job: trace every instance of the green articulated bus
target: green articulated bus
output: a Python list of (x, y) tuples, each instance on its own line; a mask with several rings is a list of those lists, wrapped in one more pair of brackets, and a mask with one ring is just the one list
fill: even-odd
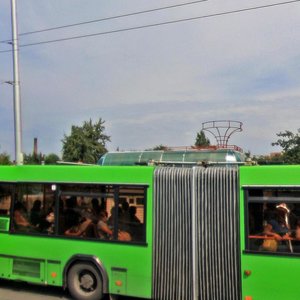
[(300, 166), (242, 166), (232, 165), (200, 167), (118, 166), (4, 166), (0, 167), (0, 278), (67, 288), (74, 299), (99, 300), (106, 294), (165, 300), (194, 300), (198, 299), (237, 300), (300, 299), (300, 289), (297, 283), (300, 272)]

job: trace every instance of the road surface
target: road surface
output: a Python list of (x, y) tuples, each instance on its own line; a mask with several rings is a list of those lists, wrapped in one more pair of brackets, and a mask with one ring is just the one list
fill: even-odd
[(20, 282), (16, 282), (3, 280), (0, 280), (0, 300), (42, 300), (40, 299), (49, 300), (58, 300), (56, 299), (64, 300), (68, 300), (72, 299), (68, 292), (63, 290), (62, 288), (50, 287), (41, 286), (37, 285), (32, 285)]
[[(72, 299), (68, 292), (60, 288), (49, 286), (42, 286), (29, 284), (22, 282), (17, 282), (4, 280), (0, 280), (0, 300), (72, 300)], [(128, 299), (140, 300), (140, 298), (119, 297), (119, 300), (130, 300)], [(108, 300), (108, 296), (107, 298), (104, 300)]]

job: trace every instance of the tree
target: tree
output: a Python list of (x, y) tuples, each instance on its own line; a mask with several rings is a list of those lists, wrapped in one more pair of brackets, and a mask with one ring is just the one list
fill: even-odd
[(3, 153), (1, 153), (0, 156), (0, 165), (10, 165), (12, 164), (10, 158), (10, 156), (5, 152)]
[(44, 159), (45, 164), (48, 165), (55, 165), (60, 159), (58, 155), (54, 153), (49, 153), (51, 154), (46, 155)]
[(202, 129), (201, 131), (197, 133), (195, 144), (195, 146), (200, 147), (205, 147), (210, 146), (210, 140), (206, 137), (204, 132), (203, 131)]
[(105, 129), (104, 122), (100, 117), (99, 120), (93, 124), (92, 120), (84, 121), (83, 126), (77, 126), (73, 125), (71, 128), (71, 135), (65, 135), (62, 141), (63, 145), (62, 151), (63, 155), (62, 157), (64, 161), (75, 162), (96, 163), (103, 154), (107, 152), (106, 145), (107, 142), (110, 141), (110, 137), (104, 133)]
[(283, 150), (282, 156), (284, 163), (293, 164), (299, 164), (300, 162), (300, 137), (299, 132), (300, 134), (300, 129), (298, 129), (298, 133), (295, 134), (290, 131), (281, 132), (277, 134), (276, 135), (281, 138), (279, 138), (276, 142), (272, 143), (272, 146), (280, 146)]
[(36, 153), (29, 154), (25, 154), (24, 152), (24, 164), (27, 165), (41, 165), (39, 164), (53, 165), (57, 163), (60, 159), (58, 155), (53, 153), (51, 153), (47, 155), (41, 154), (43, 153), (35, 154)]
[(155, 151), (165, 151), (169, 150), (169, 147), (165, 145), (161, 144), (156, 146), (152, 149)]
[(250, 158), (253, 163), (260, 165), (274, 165), (283, 164), (283, 157), (281, 153), (273, 153), (269, 155), (252, 156), (254, 157)]
[(33, 154), (35, 153), (29, 154), (24, 153), (24, 159), (23, 163), (26, 165), (37, 165), (41, 164), (43, 160), (43, 156), (42, 153), (38, 154)]

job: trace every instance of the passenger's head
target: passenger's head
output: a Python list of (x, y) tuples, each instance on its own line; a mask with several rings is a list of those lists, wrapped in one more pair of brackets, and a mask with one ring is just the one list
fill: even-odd
[(14, 205), (14, 210), (24, 210), (24, 205), (20, 202), (16, 202)]
[(124, 211), (128, 211), (129, 207), (129, 205), (127, 201), (126, 200), (122, 202), (122, 210)]
[(99, 206), (99, 202), (97, 198), (93, 198), (91, 202), (92, 203), (92, 207), (96, 208), (95, 207), (97, 208)]
[(42, 204), (41, 200), (37, 199), (39, 200), (36, 200), (34, 201), (32, 209), (35, 210), (40, 210)]
[(131, 216), (135, 216), (136, 214), (136, 207), (134, 206), (130, 206), (129, 209), (129, 215)]
[(119, 205), (118, 207), (114, 206), (112, 207), (110, 213), (111, 211), (111, 215), (113, 218), (116, 214), (116, 208), (117, 210), (117, 214), (119, 217), (122, 216), (122, 209)]
[(107, 213), (103, 211), (101, 213), (100, 211), (99, 218), (100, 220), (105, 221), (107, 220)]
[(277, 210), (281, 213), (285, 213), (284, 214), (291, 212), (290, 211), (286, 204), (284, 203), (282, 203), (276, 206)]
[(77, 198), (73, 196), (71, 197), (66, 199), (66, 207), (69, 208), (73, 208), (77, 206)]

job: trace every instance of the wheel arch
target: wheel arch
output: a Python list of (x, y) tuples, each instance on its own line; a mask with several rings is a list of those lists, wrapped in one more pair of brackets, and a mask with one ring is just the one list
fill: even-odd
[(94, 265), (99, 272), (101, 276), (103, 283), (103, 293), (107, 294), (108, 292), (109, 294), (109, 284), (108, 286), (109, 281), (107, 272), (103, 264), (99, 258), (95, 256), (76, 254), (78, 255), (73, 255), (68, 261), (65, 266), (63, 272), (63, 287), (66, 288), (67, 286), (67, 280), (68, 272), (72, 266), (76, 264), (77, 263), (82, 263), (80, 262), (86, 263), (90, 263)]

